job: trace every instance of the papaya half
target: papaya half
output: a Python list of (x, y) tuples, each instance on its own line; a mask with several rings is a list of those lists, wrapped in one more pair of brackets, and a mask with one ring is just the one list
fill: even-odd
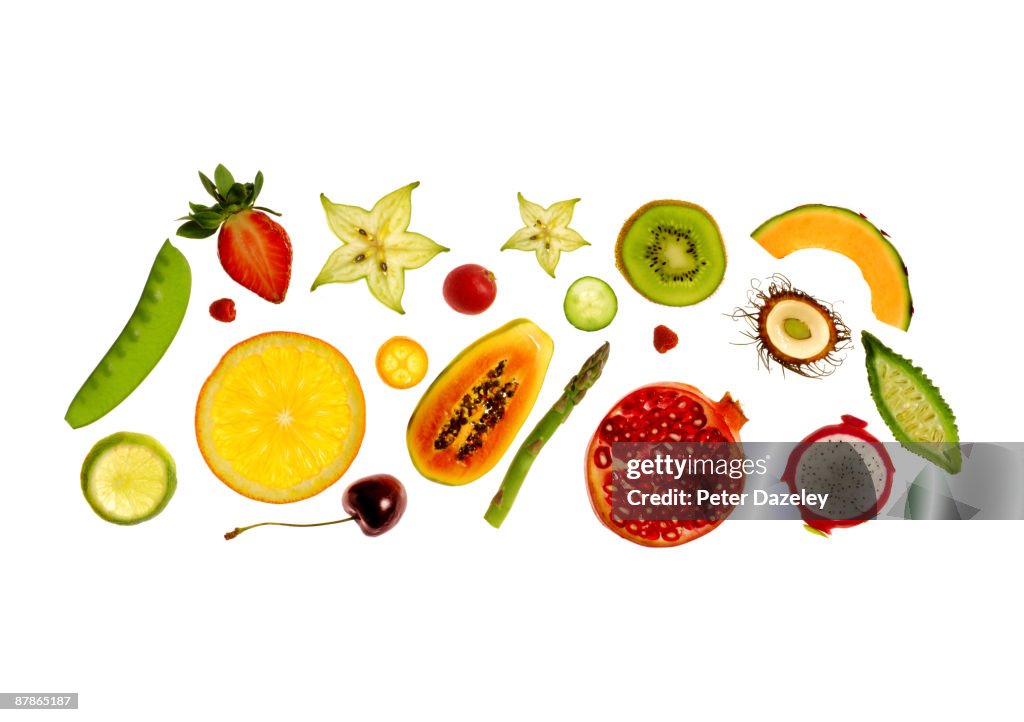
[(449, 485), (461, 485), (474, 481), (494, 467), (510, 446), (534, 405), (544, 380), (553, 351), (553, 340), (529, 319), (517, 319), (478, 339), (455, 357), (427, 389), (412, 415), (407, 430), (407, 444), (414, 467), (427, 479)]

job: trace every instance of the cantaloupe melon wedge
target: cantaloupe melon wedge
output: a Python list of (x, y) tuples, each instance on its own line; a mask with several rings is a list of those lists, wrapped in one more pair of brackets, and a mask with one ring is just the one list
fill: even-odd
[(800, 249), (813, 248), (835, 251), (845, 256), (858, 265), (871, 291), (872, 312), (880, 321), (904, 330), (908, 329), (914, 309), (909, 287), (907, 269), (899, 253), (880, 230), (859, 214), (844, 208), (817, 204), (798, 207), (769, 219), (752, 233), (752, 237), (773, 256), (780, 259)]

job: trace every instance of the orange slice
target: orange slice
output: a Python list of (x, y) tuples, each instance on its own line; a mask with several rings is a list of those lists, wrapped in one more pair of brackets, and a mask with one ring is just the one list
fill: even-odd
[(196, 432), (199, 449), (213, 473), (229, 487), (248, 498), (275, 503), (287, 503), (306, 499), (328, 488), (345, 473), (359, 450), (365, 429), (365, 403), (361, 385), (350, 363), (337, 349), (315, 337), (289, 332), (274, 332), (257, 335), (234, 346), (225, 354), (201, 389), (196, 410)]

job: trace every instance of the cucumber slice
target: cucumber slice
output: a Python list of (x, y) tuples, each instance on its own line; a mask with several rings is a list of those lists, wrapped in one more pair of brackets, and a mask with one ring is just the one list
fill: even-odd
[(862, 343), (865, 349), (868, 378), (872, 397), (881, 416), (899, 442), (907, 449), (952, 474), (960, 472), (962, 461), (958, 432), (954, 415), (937, 388), (920, 369), (885, 345), (865, 330), (862, 334)]
[(578, 279), (569, 286), (564, 301), (564, 312), (567, 319), (574, 327), (584, 331), (596, 331), (607, 327), (613, 320), (617, 312), (617, 297), (609, 285), (600, 278), (586, 276)]
[(118, 432), (97, 442), (84, 460), (81, 475), (82, 489), (86, 499), (97, 515), (109, 522), (124, 525), (132, 525), (151, 519), (164, 509), (176, 490), (176, 475), (175, 464), (170, 454), (158, 441), (147, 435), (128, 432)]

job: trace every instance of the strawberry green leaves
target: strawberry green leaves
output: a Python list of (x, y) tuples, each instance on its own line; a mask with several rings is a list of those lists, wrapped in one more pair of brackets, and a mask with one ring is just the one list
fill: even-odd
[(189, 202), (190, 214), (183, 218), (177, 219), (187, 221), (177, 229), (177, 236), (195, 239), (200, 239), (212, 236), (226, 219), (240, 211), (252, 208), (280, 216), (277, 212), (270, 209), (254, 205), (263, 185), (264, 178), (262, 172), (258, 172), (253, 183), (237, 183), (228, 169), (221, 164), (214, 171), (214, 181), (200, 171), (199, 176), (204, 189), (216, 202), (210, 206)]
[(535, 252), (540, 265), (551, 277), (555, 277), (555, 270), (562, 252), (570, 252), (589, 244), (579, 233), (567, 226), (571, 221), (575, 205), (580, 199), (567, 200), (555, 203), (546, 209), (525, 199), (521, 193), (518, 195), (520, 214), (525, 225), (519, 230), (503, 245), (501, 251), (510, 249)]
[(370, 211), (355, 206), (333, 203), (324, 195), (320, 195), (330, 229), (343, 245), (331, 253), (312, 286), (312, 290), (329, 283), (349, 283), (365, 278), (373, 296), (386, 306), (399, 313), (404, 313), (401, 302), (404, 291), (404, 271), (422, 267), (439, 253), (449, 250), (421, 234), (407, 231), (411, 216), (411, 191), (418, 186), (418, 181), (396, 190), (380, 199)]
[(216, 187), (219, 194), (226, 197), (235, 182), (231, 173), (220, 163), (215, 170), (214, 178)]

